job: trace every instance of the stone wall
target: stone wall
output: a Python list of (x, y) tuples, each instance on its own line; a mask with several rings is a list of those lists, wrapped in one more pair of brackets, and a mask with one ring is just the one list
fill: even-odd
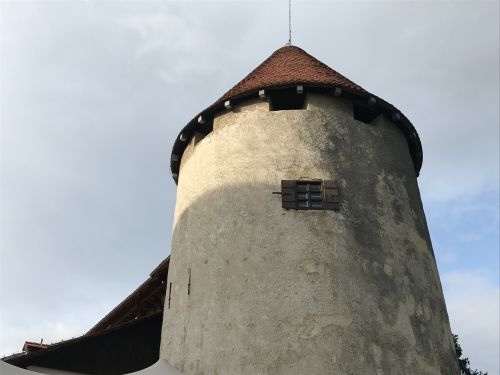
[[(251, 101), (215, 117), (213, 131), (184, 153), (180, 170), (160, 356), (188, 375), (283, 374), (374, 374), (457, 375), (458, 369), (445, 304), (413, 167), (405, 137), (395, 125), (382, 115), (369, 124), (354, 120), (351, 103), (344, 99), (308, 93), (306, 110), (269, 111), (268, 102)], [(281, 209), (281, 196), (271, 194), (280, 190), (280, 180), (301, 178), (336, 180), (340, 186), (341, 211), (298, 211)]]

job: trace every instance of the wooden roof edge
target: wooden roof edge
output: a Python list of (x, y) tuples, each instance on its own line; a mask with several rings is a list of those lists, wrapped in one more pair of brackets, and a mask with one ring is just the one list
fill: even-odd
[(135, 303), (142, 295), (147, 293), (152, 287), (156, 286), (159, 277), (164, 273), (168, 274), (168, 270), (170, 255), (160, 263), (151, 273), (148, 279), (144, 282), (122, 301), (91, 328), (85, 335), (91, 335), (95, 333), (106, 329), (111, 324), (113, 320), (123, 315), (124, 312), (135, 307)]
[(22, 367), (28, 365), (31, 360), (48, 354), (61, 348), (73, 345), (112, 333), (144, 322), (155, 318), (163, 312), (157, 312), (150, 315), (128, 322), (117, 325), (108, 329), (95, 332), (91, 334), (86, 334), (71, 339), (65, 340), (48, 345), (45, 350), (39, 350), (28, 353), (24, 352), (13, 354), (13, 355), (1, 358), (1, 360), (15, 366), (20, 366)]

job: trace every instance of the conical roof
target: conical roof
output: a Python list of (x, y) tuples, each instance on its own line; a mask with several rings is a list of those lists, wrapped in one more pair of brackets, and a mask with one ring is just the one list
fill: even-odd
[(340, 95), (375, 115), (382, 113), (391, 118), (395, 125), (402, 130), (406, 137), (417, 176), (421, 167), (423, 158), (421, 142), (415, 129), (411, 123), (399, 110), (389, 103), (369, 92), (298, 47), (289, 44), (277, 50), (256, 68), (215, 102), (196, 116), (183, 128), (173, 146), (171, 160), (171, 170), (173, 178), (177, 182), (183, 152), (192, 136), (197, 132), (206, 134), (212, 130), (211, 120), (216, 113), (225, 110), (225, 102), (230, 101), (231, 106), (241, 101), (259, 97), (259, 91), (264, 89), (268, 91), (289, 87), (296, 85), (301, 85), (311, 91), (319, 91), (327, 95)]
[(222, 96), (218, 102), (227, 100), (245, 93), (269, 87), (277, 87), (286, 85), (297, 84), (320, 86), (333, 86), (360, 92), (366, 94), (365, 90), (336, 71), (332, 69), (300, 48), (292, 45), (287, 45), (277, 50), (242, 80)]

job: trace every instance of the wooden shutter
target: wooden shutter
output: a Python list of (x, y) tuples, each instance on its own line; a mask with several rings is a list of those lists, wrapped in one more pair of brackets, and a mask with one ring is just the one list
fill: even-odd
[(294, 180), (282, 180), (281, 182), (282, 204), (282, 208), (289, 209), (296, 209), (296, 181)]
[(329, 180), (325, 180), (323, 183), (323, 190), (324, 204), (323, 202), (324, 209), (328, 209), (337, 211), (340, 209), (339, 200), (339, 190), (337, 184), (333, 181)]

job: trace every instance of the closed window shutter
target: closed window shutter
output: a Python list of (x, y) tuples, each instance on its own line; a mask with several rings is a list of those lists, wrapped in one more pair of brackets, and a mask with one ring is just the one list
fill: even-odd
[(324, 205), (324, 209), (328, 209), (337, 211), (340, 209), (339, 200), (339, 190), (337, 184), (333, 181), (329, 180), (325, 180), (323, 183)]
[(282, 204), (282, 208), (289, 209), (296, 209), (296, 181), (294, 180), (282, 180), (281, 182)]

